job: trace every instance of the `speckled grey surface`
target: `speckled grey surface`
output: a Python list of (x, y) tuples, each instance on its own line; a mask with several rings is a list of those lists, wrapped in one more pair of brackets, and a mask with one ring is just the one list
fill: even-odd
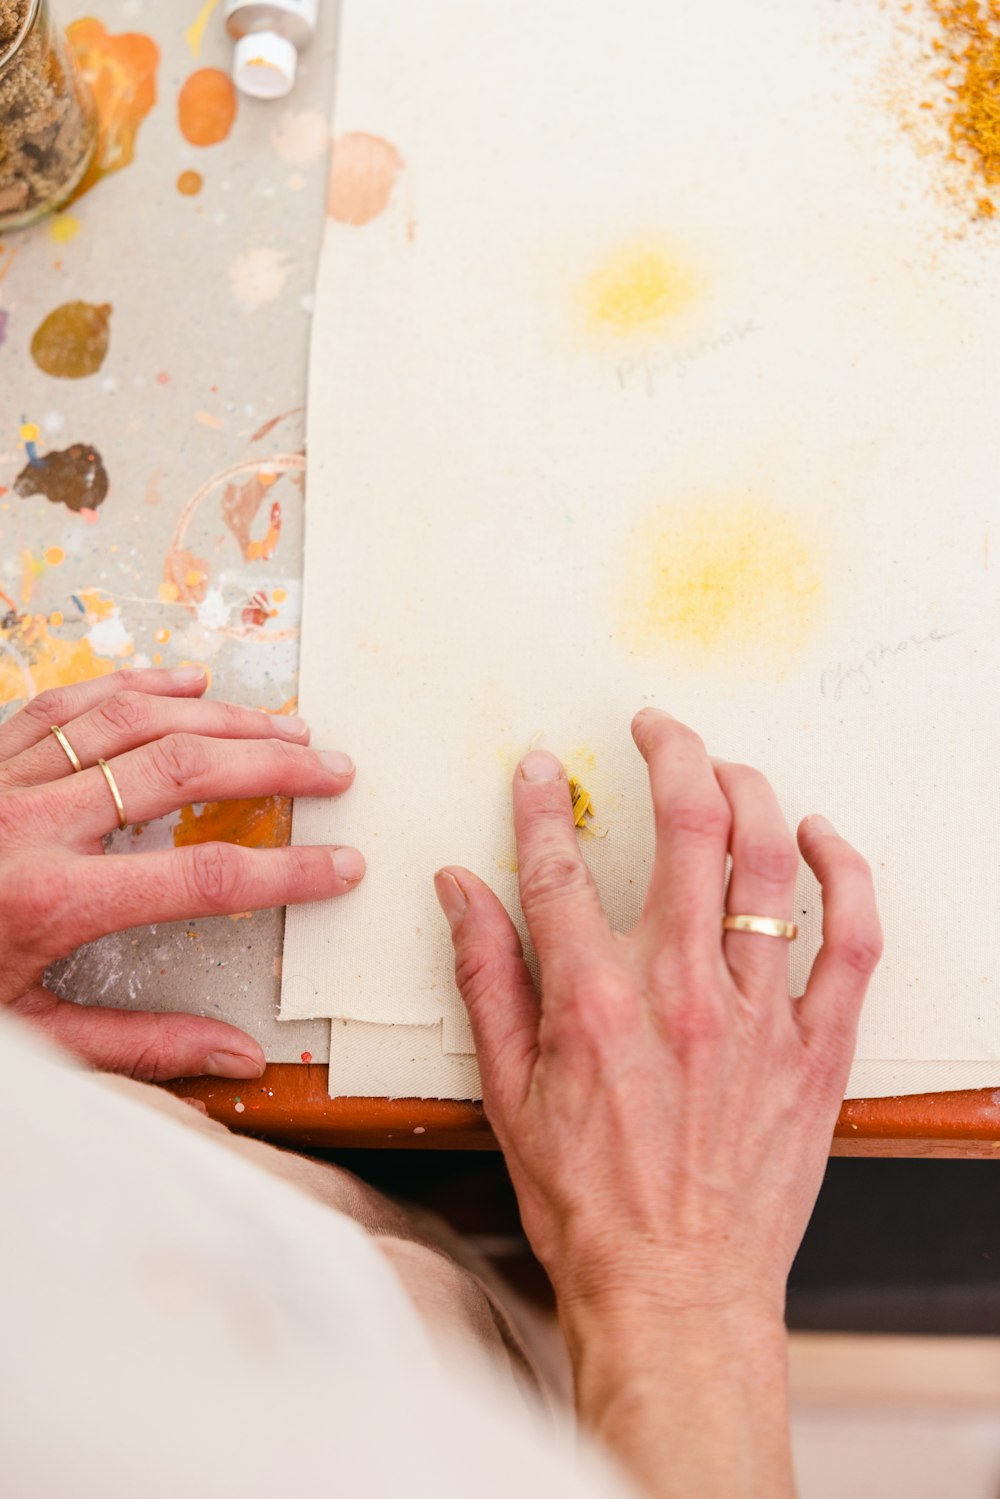
[[(326, 125), (333, 101), (337, 6), (324, 0), (319, 37), (302, 57), (296, 89), (286, 101), (266, 103), (243, 99), (226, 140), (201, 148), (185, 140), (178, 123), (178, 96), (185, 81), (200, 67), (228, 68), (230, 46), (217, 5), (208, 16), (201, 41), (189, 30), (203, 8), (199, 0), (168, 6), (129, 0), (102, 0), (90, 10), (111, 37), (143, 33), (159, 47), (155, 104), (138, 127), (133, 162), (99, 181), (62, 216), (0, 240), (0, 713), (8, 713), (41, 687), (125, 664), (202, 662), (210, 668), (213, 694), (276, 712), (295, 698), (301, 573), (303, 428), (312, 285), (325, 205)], [(275, 1020), (283, 913), (271, 912), (130, 931), (84, 948), (50, 975), (55, 988), (74, 999), (135, 1008), (179, 1009), (230, 1018), (258, 1038), (272, 1060), (327, 1059), (330, 1030), (325, 1022), (282, 1024)], [(112, 305), (110, 347), (99, 371), (83, 379), (57, 379), (35, 367), (29, 348), (36, 328), (56, 306), (76, 300)], [(22, 423), (37, 425), (39, 455), (83, 443), (99, 451), (110, 480), (106, 501), (91, 516), (13, 487), (26, 461)], [(172, 845), (178, 816), (116, 837), (117, 851)], [(250, 509), (261, 474), (267, 490), (245, 528), (222, 512), (226, 489)], [(186, 197), (176, 185), (185, 170), (202, 175), (201, 191)], [(274, 502), (280, 507), (280, 535), (272, 528)], [(75, 14), (56, 5), (64, 23)]]

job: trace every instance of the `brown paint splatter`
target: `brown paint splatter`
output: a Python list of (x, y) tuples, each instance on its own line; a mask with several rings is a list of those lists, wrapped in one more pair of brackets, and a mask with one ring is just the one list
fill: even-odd
[(108, 476), (99, 452), (89, 444), (77, 443), (64, 450), (55, 450), (26, 465), (18, 475), (13, 486), (16, 493), (24, 498), (42, 493), (52, 503), (63, 503), (73, 512), (96, 511), (107, 496), (109, 485)]
[(380, 137), (361, 132), (351, 132), (336, 139), (333, 145), (328, 190), (327, 211), (330, 216), (343, 223), (358, 226), (367, 224), (385, 210), (389, 203), (398, 175), (405, 162), (392, 144)]
[(122, 169), (133, 161), (138, 128), (156, 102), (156, 75), (160, 54), (156, 43), (148, 36), (138, 33), (109, 34), (101, 22), (93, 18), (83, 18), (68, 25), (67, 35), (77, 63), (94, 96), (98, 115), (98, 142), (93, 163), (73, 196), (77, 199), (104, 177)]
[(172, 831), (175, 847), (211, 841), (234, 843), (253, 848), (279, 847), (289, 843), (291, 828), (291, 799), (279, 796), (265, 798), (207, 803), (199, 807), (187, 806), (181, 810), (179, 821)]
[(92, 304), (81, 300), (58, 305), (40, 324), (33, 337), (30, 348), (32, 357), (39, 368), (52, 377), (76, 379), (90, 376), (99, 370), (108, 352), (112, 307), (108, 304)]
[(176, 186), (179, 193), (186, 196), (194, 196), (201, 192), (203, 184), (203, 176), (198, 172), (190, 169), (181, 172), (177, 179)]
[(256, 541), (250, 536), (251, 526), (265, 497), (275, 482), (275, 474), (261, 471), (242, 484), (231, 482), (225, 486), (221, 503), (222, 518), (238, 542), (245, 560), (267, 560), (272, 556), (280, 538), (281, 522), (281, 506), (276, 500), (271, 506), (269, 527), (262, 541)]
[(202, 68), (191, 74), (182, 87), (178, 100), (178, 121), (181, 132), (190, 144), (200, 147), (212, 146), (226, 139), (232, 127), (236, 115), (237, 99), (235, 87), (227, 74), (216, 68)]

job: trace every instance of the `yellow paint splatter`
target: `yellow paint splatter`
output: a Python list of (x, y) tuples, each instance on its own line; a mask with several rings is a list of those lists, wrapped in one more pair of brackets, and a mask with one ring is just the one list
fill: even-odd
[(160, 628), (155, 631), (154, 640), (159, 644), (163, 644), (170, 640), (171, 632), (168, 628)]
[(205, 30), (208, 22), (213, 12), (217, 6), (220, 0), (205, 0), (191, 24), (185, 29), (183, 35), (192, 56), (195, 60), (200, 58)]
[(277, 587), (272, 590), (272, 598), (275, 604), (283, 604), (287, 599), (287, 591), (281, 587)]
[(655, 511), (634, 530), (624, 551), (621, 587), (616, 609), (620, 622), (616, 637), (633, 653), (671, 652), (697, 666), (714, 659), (752, 668), (780, 669), (803, 646), (820, 620), (823, 588), (818, 560), (798, 521), (765, 500), (709, 494), (686, 506), (674, 505)]
[(65, 554), (63, 549), (58, 546), (50, 546), (44, 553), (44, 560), (47, 565), (52, 566), (59, 566), (65, 559)]
[(625, 338), (661, 330), (699, 300), (704, 290), (704, 279), (679, 255), (655, 240), (638, 240), (618, 249), (586, 279), (579, 291), (585, 323), (589, 331)]
[(79, 232), (82, 226), (80, 220), (71, 214), (67, 213), (53, 215), (49, 222), (48, 229), (50, 238), (60, 244), (66, 244), (72, 241)]
[(51, 633), (49, 620), (44, 614), (18, 616), (10, 625), (0, 625), (0, 703), (9, 703), (32, 698), (43, 690), (108, 674), (114, 669), (111, 661), (97, 657), (87, 639), (64, 640)]
[(579, 780), (575, 777), (570, 777), (568, 783), (570, 792), (575, 826), (581, 828), (585, 826), (588, 820), (593, 817), (593, 805), (590, 795)]
[(49, 627), (53, 629), (60, 627), (64, 622), (64, 617), (61, 611), (53, 611), (49, 616)]

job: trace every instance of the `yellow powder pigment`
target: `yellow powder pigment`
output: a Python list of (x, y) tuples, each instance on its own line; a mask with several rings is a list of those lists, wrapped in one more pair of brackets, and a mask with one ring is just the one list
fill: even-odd
[(587, 820), (593, 816), (593, 804), (590, 796), (579, 780), (574, 777), (570, 777), (568, 782), (570, 791), (575, 825), (579, 828), (586, 826)]
[(711, 663), (734, 665), (752, 674), (779, 675), (812, 634), (821, 617), (823, 585), (814, 550), (797, 520), (764, 500), (710, 495), (687, 505), (669, 506), (651, 513), (634, 531), (625, 550), (617, 638), (634, 654), (662, 653), (666, 649), (696, 668)]
[(974, 189), (976, 209), (985, 217), (994, 217), (998, 208), (992, 197), (982, 194), (982, 187), (1000, 189), (1000, 0), (928, 0), (941, 32), (932, 45), (943, 62), (942, 78), (948, 90), (948, 128), (955, 158), (972, 167), (979, 186)]
[(702, 290), (701, 281), (693, 268), (664, 247), (652, 241), (637, 241), (618, 249), (586, 279), (580, 290), (584, 321), (589, 331), (609, 334), (622, 338), (659, 331), (697, 300)]

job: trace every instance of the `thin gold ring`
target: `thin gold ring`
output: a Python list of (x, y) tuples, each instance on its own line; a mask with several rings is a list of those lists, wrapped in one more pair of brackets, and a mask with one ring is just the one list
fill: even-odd
[(103, 774), (114, 801), (118, 815), (120, 829), (123, 830), (129, 825), (120, 791), (112, 772), (105, 760), (98, 758), (97, 765)]
[(52, 725), (50, 731), (55, 737), (72, 765), (74, 772), (80, 772), (83, 768), (81, 761), (59, 725)]
[(723, 916), (722, 921), (722, 931), (741, 931), (777, 937), (790, 941), (797, 937), (798, 929), (795, 923), (775, 918), (744, 914)]

